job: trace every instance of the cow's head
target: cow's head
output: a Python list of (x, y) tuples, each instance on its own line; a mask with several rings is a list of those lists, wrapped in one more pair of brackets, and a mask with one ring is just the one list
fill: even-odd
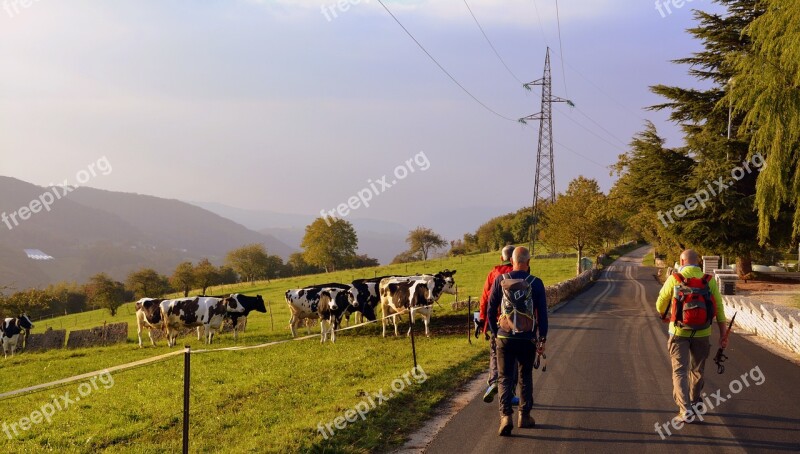
[(456, 294), (455, 287), (456, 285), (453, 277), (457, 270), (451, 270), (446, 269), (434, 275), (443, 281), (443, 285), (441, 287), (440, 293)]
[(321, 292), (319, 297), (319, 301), (320, 305), (327, 305), (328, 309), (334, 311), (338, 309), (338, 306), (336, 302), (336, 291), (332, 289), (326, 289)]
[(262, 313), (266, 313), (267, 311), (262, 295), (256, 295), (253, 305), (252, 310), (254, 310)]
[(19, 321), (19, 326), (24, 329), (29, 330), (34, 328), (34, 326), (27, 314), (23, 313), (18, 317)]

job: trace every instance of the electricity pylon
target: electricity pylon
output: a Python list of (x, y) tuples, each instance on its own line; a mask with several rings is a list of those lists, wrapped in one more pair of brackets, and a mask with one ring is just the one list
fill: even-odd
[(540, 199), (551, 203), (555, 202), (556, 192), (555, 186), (552, 123), (552, 103), (563, 102), (574, 108), (572, 101), (552, 95), (552, 85), (549, 46), (546, 53), (543, 78), (534, 81), (523, 85), (525, 89), (530, 90), (532, 86), (542, 86), (541, 108), (540, 112), (526, 117), (520, 118), (519, 122), (525, 124), (530, 120), (536, 120), (540, 121), (534, 192), (532, 208), (532, 222), (530, 234), (530, 246), (531, 254), (533, 258), (535, 237), (539, 214), (538, 207)]

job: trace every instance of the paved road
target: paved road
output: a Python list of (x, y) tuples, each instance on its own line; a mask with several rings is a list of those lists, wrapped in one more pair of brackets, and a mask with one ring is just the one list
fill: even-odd
[[(718, 375), (714, 364), (709, 360), (705, 390), (714, 405), (717, 398), (709, 396), (718, 390), (725, 401), (706, 415), (704, 423), (686, 426), (662, 438), (655, 432), (655, 423), (667, 423), (678, 412), (671, 395), (670, 369), (666, 349), (666, 326), (657, 319), (654, 304), (659, 285), (653, 276), (655, 269), (640, 266), (646, 247), (617, 260), (594, 286), (550, 316), (547, 353), (550, 360), (547, 372), (534, 371), (534, 416), (538, 425), (532, 429), (514, 429), (510, 438), (498, 437), (499, 411), (496, 403), (482, 403), (481, 394), (451, 420), (427, 448), (428, 453), (571, 452), (677, 452), (680, 448), (693, 452), (761, 452), (800, 451), (800, 367), (761, 348), (739, 335), (731, 335), (725, 374)], [(712, 355), (716, 350), (717, 334), (712, 337)], [(750, 385), (744, 386), (743, 373)]]

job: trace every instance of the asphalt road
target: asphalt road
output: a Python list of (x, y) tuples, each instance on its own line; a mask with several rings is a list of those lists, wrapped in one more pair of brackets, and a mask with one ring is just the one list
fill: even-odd
[[(479, 394), (446, 425), (426, 449), (427, 453), (576, 452), (678, 452), (681, 448), (689, 452), (800, 452), (800, 367), (767, 351), (739, 335), (731, 335), (725, 374), (719, 375), (711, 358), (707, 364), (705, 390), (711, 403), (718, 406), (706, 414), (704, 422), (685, 426), (677, 431), (670, 426), (671, 436), (662, 428), (663, 438), (655, 431), (655, 423), (666, 423), (677, 414), (677, 406), (673, 403), (670, 369), (666, 348), (667, 337), (666, 326), (657, 319), (654, 303), (660, 286), (654, 277), (655, 269), (641, 266), (641, 259), (648, 249), (642, 248), (616, 261), (592, 287), (551, 315), (547, 349), (548, 367), (546, 372), (534, 371), (534, 417), (538, 425), (531, 429), (514, 428), (511, 437), (498, 437), (499, 413), (497, 402), (486, 404)], [(716, 328), (712, 340), (712, 358), (718, 346)], [(724, 403), (712, 396), (718, 390)]]

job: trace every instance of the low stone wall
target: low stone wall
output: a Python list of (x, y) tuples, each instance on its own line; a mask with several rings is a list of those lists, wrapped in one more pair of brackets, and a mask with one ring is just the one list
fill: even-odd
[(725, 295), (723, 298), (726, 315), (729, 319), (736, 313), (733, 331), (744, 331), (772, 341), (795, 353), (800, 354), (800, 324), (798, 324), (800, 313), (797, 309), (765, 303), (761, 303), (746, 297)]
[(28, 338), (25, 350), (27, 352), (33, 352), (44, 351), (54, 349), (60, 349), (64, 348), (66, 337), (66, 330), (52, 330), (42, 333), (32, 333)]
[(77, 348), (105, 346), (120, 343), (126, 343), (128, 335), (128, 322), (120, 322), (122, 323), (107, 324), (86, 330), (80, 330), (70, 331), (67, 343), (67, 348)]
[(597, 270), (588, 270), (573, 278), (545, 288), (548, 307), (552, 307), (569, 298), (575, 295), (581, 291), (596, 278)]

